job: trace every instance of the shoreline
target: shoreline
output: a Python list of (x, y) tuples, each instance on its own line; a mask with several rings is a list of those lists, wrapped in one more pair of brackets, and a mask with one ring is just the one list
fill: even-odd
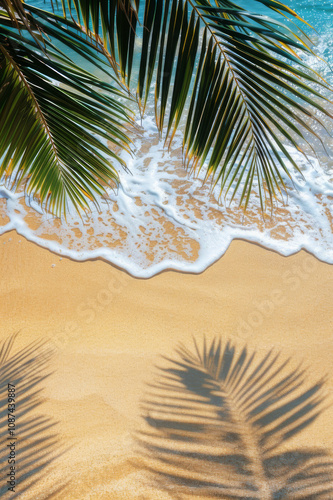
[[(261, 249), (272, 253), (284, 258), (292, 257), (303, 252), (312, 257), (319, 262), (333, 267), (333, 263), (321, 259), (305, 247), (301, 247), (293, 251), (288, 255), (279, 250), (268, 246), (255, 240), (239, 237), (233, 237), (226, 248), (223, 254), (215, 258), (211, 259), (210, 263), (205, 267), (201, 267), (199, 271), (195, 271), (180, 269), (176, 267), (165, 267), (158, 271), (152, 271), (148, 276), (143, 276), (136, 274), (132, 274), (125, 266), (123, 267), (99, 255), (92, 257), (75, 258), (71, 256), (43, 245), (37, 240), (28, 239), (24, 234), (20, 233), (14, 228), (0, 235), (0, 242), (7, 239), (12, 239), (12, 233), (19, 237), (61, 259), (67, 259), (73, 262), (81, 263), (88, 262), (102, 262), (123, 273), (134, 279), (143, 280), (149, 280), (166, 272), (173, 272), (186, 275), (198, 276), (204, 273), (210, 268), (218, 263), (226, 254), (229, 250), (230, 246), (235, 242), (241, 242), (256, 246)], [(159, 267), (163, 267), (165, 260), (150, 267), (148, 270), (154, 269)], [(197, 260), (189, 263), (185, 263), (185, 265), (196, 265)], [(184, 265), (184, 261), (178, 266)], [(44, 239), (46, 243), (50, 240)], [(91, 252), (98, 253), (98, 250)], [(71, 249), (67, 251), (73, 252)]]
[[(1, 340), (19, 331), (14, 347), (14, 352), (38, 339), (48, 338), (55, 353), (50, 365), (51, 375), (42, 383), (44, 403), (32, 415), (44, 414), (59, 422), (55, 428), (59, 437), (59, 449), (69, 448), (61, 457), (54, 460), (43, 479), (30, 492), (22, 493), (21, 499), (39, 498), (63, 480), (70, 480), (66, 490), (51, 498), (62, 500), (114, 499), (118, 500), (147, 498), (169, 500), (172, 496), (151, 484), (136, 445), (135, 436), (142, 423), (141, 405), (155, 365), (160, 363), (160, 356), (172, 356), (179, 341), (191, 348), (194, 338), (200, 342), (204, 335), (210, 340), (218, 334), (241, 348), (245, 345), (256, 350), (259, 358), (271, 350), (281, 353), (281, 360), (291, 358), (291, 366), (305, 365), (310, 383), (327, 376), (326, 392), (331, 395), (333, 391), (333, 374), (331, 362), (333, 352), (331, 302), (333, 294), (333, 267), (302, 251), (288, 258), (243, 241), (233, 241), (224, 256), (199, 275), (172, 271), (164, 272), (149, 279), (137, 279), (100, 260), (81, 262), (58, 256), (12, 232), (0, 236), (1, 266), (0, 304)], [(333, 452), (332, 407), (328, 407), (311, 426), (290, 442), (294, 446), (325, 447)]]

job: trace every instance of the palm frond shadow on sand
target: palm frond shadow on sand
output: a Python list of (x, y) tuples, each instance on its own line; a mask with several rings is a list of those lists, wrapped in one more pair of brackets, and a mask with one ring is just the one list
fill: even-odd
[[(35, 341), (12, 355), (12, 348), (17, 335), (12, 335), (0, 344), (0, 434), (1, 438), (0, 457), (1, 480), (0, 487), (0, 498), (16, 499), (25, 494), (24, 498), (35, 498), (32, 488), (44, 477), (44, 469), (60, 456), (57, 437), (53, 429), (56, 424), (52, 418), (42, 415), (37, 415), (35, 411), (43, 402), (41, 384), (51, 374), (46, 371), (53, 352), (48, 346), (47, 341)], [(15, 437), (15, 471), (16, 481), (15, 492), (9, 491), (7, 482), (11, 464), (8, 463), (10, 449), (7, 445), (12, 442)], [(8, 384), (15, 384), (15, 412), (8, 412)], [(64, 485), (57, 484), (54, 489), (44, 492), (44, 496), (38, 497), (44, 499), (53, 498), (64, 489)], [(14, 413), (15, 419), (14, 435), (10, 436), (9, 432), (13, 427), (8, 428), (8, 416), (12, 419)]]
[(247, 347), (238, 350), (228, 342), (224, 346), (218, 338), (208, 345), (206, 339), (200, 347), (195, 343), (193, 352), (182, 345), (176, 350), (177, 356), (173, 359), (165, 358), (168, 363), (167, 367), (159, 368), (157, 379), (150, 386), (143, 406), (145, 429), (140, 432), (139, 439), (147, 469), (153, 473), (160, 487), (167, 488), (172, 492), (172, 498), (185, 498), (197, 496), (228, 499), (308, 500), (333, 498), (333, 461), (326, 450), (309, 448), (291, 448), (288, 441), (315, 421), (323, 409), (324, 394), (323, 389), (324, 379), (312, 384), (307, 381), (305, 370), (300, 367), (293, 369), (287, 366), (290, 361), (280, 361), (279, 355), (271, 352), (258, 360), (255, 352), (249, 353)]

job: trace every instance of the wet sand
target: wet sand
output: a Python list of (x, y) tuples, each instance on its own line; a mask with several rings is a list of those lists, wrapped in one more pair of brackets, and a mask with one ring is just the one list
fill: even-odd
[[(75, 262), (55, 255), (12, 232), (0, 237), (0, 301), (1, 339), (20, 331), (14, 345), (14, 352), (37, 339), (48, 338), (55, 352), (50, 363), (51, 375), (42, 383), (44, 404), (32, 411), (32, 415), (43, 414), (57, 421), (58, 443), (53, 450), (68, 448), (61, 457), (53, 461), (45, 476), (33, 488), (20, 494), (19, 499), (45, 499), (52, 487), (64, 481), (68, 482), (66, 489), (51, 498), (84, 500), (93, 499), (162, 499), (177, 498), (177, 492), (169, 493), (155, 487), (144, 467), (135, 434), (142, 424), (140, 404), (160, 355), (171, 356), (179, 340), (191, 348), (193, 336), (200, 341), (204, 334), (210, 340), (217, 334), (241, 347), (246, 343), (261, 356), (271, 349), (281, 351), (283, 359), (291, 356), (292, 367), (303, 361), (313, 382), (326, 375), (327, 404), (332, 401), (333, 383), (332, 358), (333, 354), (332, 325), (333, 267), (317, 260), (305, 252), (286, 258), (247, 242), (235, 241), (220, 260), (200, 275), (188, 275), (175, 272), (165, 272), (149, 280), (135, 279), (102, 261)], [(328, 407), (310, 427), (289, 442), (289, 446), (324, 446), (333, 452), (332, 407)], [(38, 448), (33, 452), (38, 456)]]

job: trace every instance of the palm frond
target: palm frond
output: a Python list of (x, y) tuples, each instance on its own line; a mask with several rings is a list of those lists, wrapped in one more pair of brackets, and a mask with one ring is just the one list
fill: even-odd
[(61, 0), (64, 16), (66, 16), (67, 9), (73, 20), (76, 15), (77, 25), (84, 29), (87, 34), (98, 43), (103, 45), (107, 53), (111, 54), (110, 62), (115, 70), (118, 71), (115, 62), (119, 56), (119, 65), (122, 78), (124, 82), (127, 74), (127, 81), (129, 84), (131, 76), (136, 34), (136, 29), (138, 25), (138, 11), (141, 0), (98, 0), (94, 1), (68, 0)]
[(35, 23), (33, 18), (29, 17), (29, 15), (25, 9), (22, 0), (0, 0), (0, 14), (2, 17), (7, 16), (13, 26), (14, 26), (19, 30), (23, 28), (28, 31), (30, 35), (34, 38), (38, 44), (40, 37), (35, 35), (37, 30), (39, 36), (41, 34), (38, 27)]
[(102, 80), (80, 67), (53, 45), (53, 40), (69, 46), (89, 63), (109, 74), (101, 50), (97, 50), (89, 40), (77, 33), (75, 24), (68, 20), (61, 21), (59, 16), (29, 7), (39, 28), (43, 33), (45, 50), (39, 50), (35, 40), (22, 32), (22, 26), (16, 30), (8, 19), (2, 18), (0, 33), (0, 142), (1, 159), (0, 177), (5, 174), (10, 187), (15, 188), (24, 183), (27, 192), (38, 196), (45, 209), (60, 214), (65, 212), (69, 202), (77, 209), (89, 207), (89, 203), (105, 192), (105, 185), (111, 181), (118, 182), (118, 174), (114, 162), (124, 168), (124, 162), (106, 146), (107, 141), (128, 149), (130, 141), (125, 130), (131, 119), (127, 108), (119, 101), (119, 97), (126, 99), (125, 95), (111, 77)]
[[(137, 96), (143, 112), (146, 107), (151, 89), (155, 87), (155, 111), (157, 124), (161, 132), (166, 124), (166, 140), (171, 141), (184, 116), (184, 164), (197, 174), (204, 167), (208, 179), (226, 195), (231, 190), (233, 197), (240, 192), (240, 204), (247, 206), (254, 182), (258, 183), (261, 206), (264, 207), (268, 195), (270, 203), (277, 197), (281, 198), (286, 186), (285, 176), (290, 178), (299, 168), (286, 147), (288, 143), (303, 153), (308, 142), (321, 139), (316, 127), (323, 127), (322, 116), (331, 116), (319, 88), (329, 90), (326, 82), (302, 61), (302, 54), (312, 52), (310, 39), (299, 26), (305, 23), (294, 11), (279, 1), (269, 0), (256, 0), (256, 11), (242, 8), (231, 0), (168, 0), (164, 1), (148, 0), (144, 2), (144, 17), (142, 29), (136, 18), (139, 3), (128, 0), (108, 1), (62, 0), (63, 5), (75, 10), (80, 21), (87, 31), (99, 32), (99, 21), (102, 29), (101, 35), (113, 57), (117, 59), (122, 77), (130, 86), (135, 36), (142, 30), (141, 58), (137, 84)], [(290, 23), (284, 23), (259, 14), (262, 5)]]
[(321, 412), (323, 401), (323, 379), (313, 383), (306, 382), (306, 373), (300, 366), (297, 370), (288, 369), (289, 360), (281, 362), (279, 356), (271, 352), (260, 359), (246, 348), (239, 350), (228, 342), (224, 345), (219, 338), (208, 344), (205, 340), (202, 346), (195, 345), (193, 352), (181, 345), (177, 350), (177, 357), (168, 360), (168, 367), (160, 368), (157, 380), (150, 385), (149, 392), (143, 404), (144, 418), (149, 428), (141, 433), (140, 440), (146, 451), (147, 468), (165, 480), (180, 494), (189, 495), (252, 500), (257, 499), (313, 499), (330, 498), (333, 493), (333, 462), (325, 449), (285, 448), (287, 442), (314, 422)]
[[(55, 429), (56, 422), (51, 418), (41, 414), (36, 414), (36, 410), (42, 405), (42, 383), (49, 375), (48, 369), (53, 353), (45, 341), (36, 341), (14, 353), (12, 352), (17, 334), (10, 336), (0, 344), (0, 401), (1, 405), (0, 418), (0, 428), (1, 442), (0, 459), (2, 474), (2, 480), (0, 486), (0, 496), (4, 499), (12, 499), (21, 498), (23, 494), (27, 498), (36, 498), (34, 491), (35, 486), (42, 480), (44, 471), (61, 454)], [(16, 484), (13, 491), (8, 491), (7, 475), (10, 471), (10, 466), (15, 467)], [(56, 493), (63, 490), (65, 484), (58, 484), (48, 492), (45, 492), (45, 498), (53, 498)], [(11, 459), (15, 462), (8, 463), (10, 448), (6, 445), (15, 442), (14, 454)], [(15, 389), (15, 397), (13, 392), (8, 392), (8, 384)]]

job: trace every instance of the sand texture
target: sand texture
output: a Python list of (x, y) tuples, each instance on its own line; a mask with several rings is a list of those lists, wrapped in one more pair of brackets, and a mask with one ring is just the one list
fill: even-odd
[[(18, 480), (16, 497), (3, 491), (2, 498), (39, 499), (54, 498), (67, 500), (196, 498), (197, 490), (171, 483), (165, 475), (158, 480), (147, 468), (147, 462), (139, 442), (140, 432), (154, 428), (147, 409), (148, 384), (157, 378), (155, 365), (169, 364), (161, 356), (175, 358), (175, 349), (180, 341), (192, 350), (194, 337), (201, 346), (204, 337), (210, 342), (214, 337), (222, 337), (223, 346), (228, 339), (240, 350), (246, 345), (261, 359), (268, 351), (281, 352), (281, 361), (290, 358), (290, 372), (302, 362), (306, 373), (304, 384), (310, 386), (325, 377), (324, 400), (318, 407), (323, 410), (314, 422), (282, 445), (287, 450), (321, 447), (333, 453), (332, 406), (333, 379), (332, 358), (333, 353), (332, 328), (333, 267), (317, 260), (305, 252), (286, 258), (255, 245), (240, 241), (233, 242), (226, 255), (200, 275), (165, 272), (148, 280), (136, 279), (102, 261), (75, 262), (50, 253), (12, 232), (0, 237), (0, 312), (2, 341), (19, 331), (10, 356), (23, 350), (24, 357), (17, 357), (16, 366), (1, 376), (3, 384), (12, 377), (17, 380), (18, 406), (23, 411), (17, 414), (18, 430), (17, 449), (25, 447), (18, 459), (27, 471), (27, 481)], [(208, 462), (198, 473), (193, 466), (187, 467), (186, 475), (215, 473)], [(40, 393), (33, 395), (15, 370), (26, 376)], [(48, 339), (46, 346), (35, 345), (30, 353), (26, 350), (31, 342)], [(212, 491), (203, 498), (229, 498)], [(24, 438), (28, 421), (31, 428), (29, 436)], [(42, 467), (44, 451), (49, 463)], [(7, 468), (2, 448), (3, 471)], [(321, 498), (333, 498), (331, 492)], [(274, 498), (263, 493), (261, 498)], [(168, 465), (165, 461), (162, 467), (167, 471)], [(40, 397), (41, 405), (33, 404)], [(230, 469), (226, 479), (232, 479)], [(5, 427), (2, 436), (7, 439)], [(25, 394), (31, 401), (24, 401)]]

